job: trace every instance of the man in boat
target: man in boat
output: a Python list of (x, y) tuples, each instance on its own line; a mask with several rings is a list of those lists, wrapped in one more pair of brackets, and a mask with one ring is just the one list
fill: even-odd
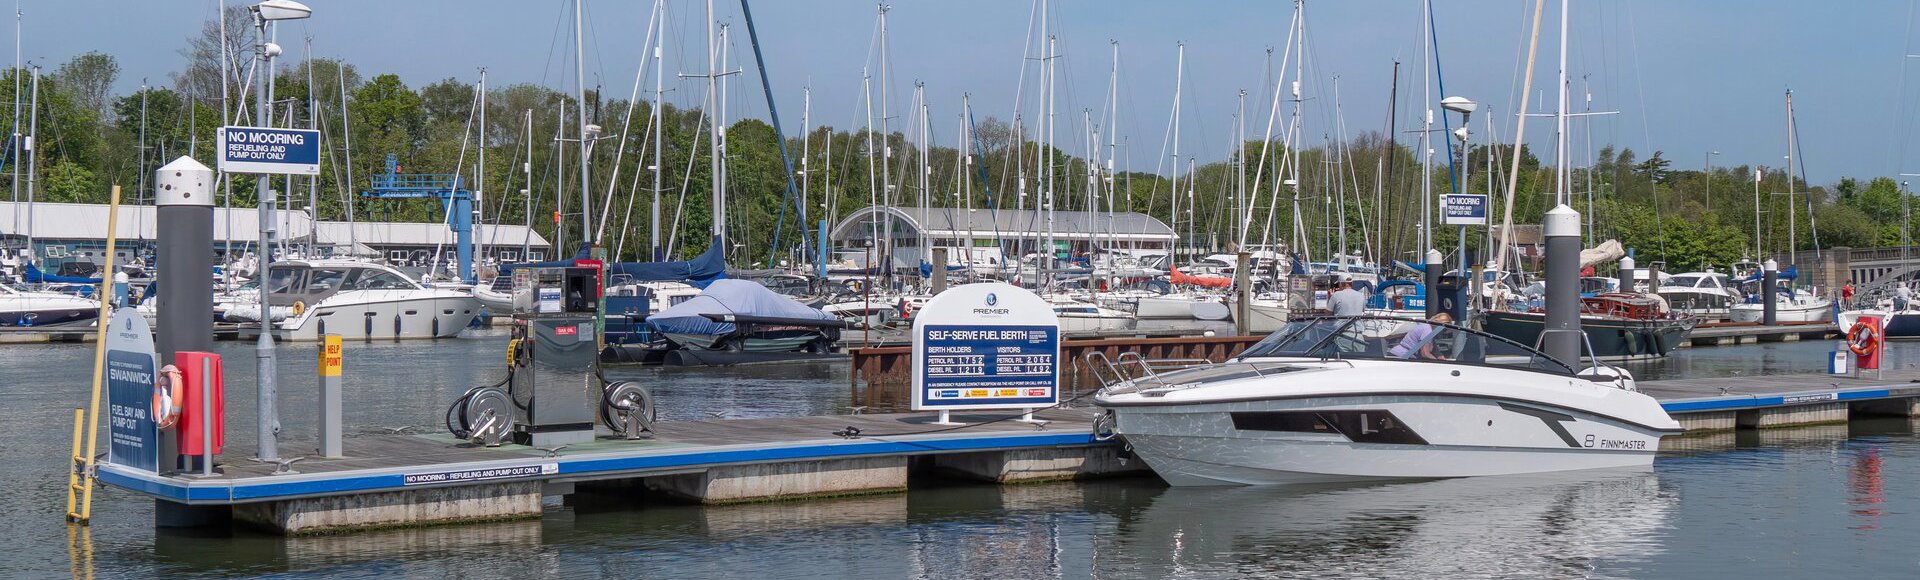
[[(1445, 357), (1435, 352), (1432, 344), (1441, 328), (1431, 324), (1423, 322), (1405, 334), (1401, 342), (1389, 351), (1390, 356), (1406, 359), (1444, 360)], [(1442, 311), (1435, 314), (1429, 319), (1434, 322), (1449, 323), (1453, 320), (1450, 313)]]
[(1912, 289), (1905, 283), (1898, 283), (1895, 290), (1894, 301), (1894, 311), (1900, 311), (1907, 310), (1912, 298)]
[(1365, 297), (1361, 292), (1353, 287), (1351, 275), (1341, 273), (1336, 284), (1336, 289), (1329, 297), (1328, 306), (1334, 317), (1359, 316), (1364, 314)]

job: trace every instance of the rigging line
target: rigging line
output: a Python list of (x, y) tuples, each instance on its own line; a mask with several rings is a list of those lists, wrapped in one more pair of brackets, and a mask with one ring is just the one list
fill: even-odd
[[(1910, 122), (1913, 100), (1908, 96), (1909, 80), (1909, 63), (1911, 59), (1916, 8), (1920, 6), (1920, 1), (1910, 1), (1900, 59), (1900, 78), (1897, 108), (1901, 122), (1900, 135), (1896, 142), (1893, 163), (1897, 174), (1905, 169), (1907, 149), (1913, 136), (1914, 128)], [(1902, 197), (1907, 196), (1906, 192), (1902, 190)]]
[(699, 156), (697, 150), (700, 136), (705, 132), (707, 125), (707, 112), (703, 108), (698, 110), (697, 122), (694, 133), (690, 141), (693, 152), (688, 155), (687, 166), (683, 174), (680, 199), (676, 201), (674, 216), (670, 233), (666, 255), (672, 257), (679, 241), (679, 228), (687, 195), (691, 185), (691, 178), (695, 164)]
[[(1446, 144), (1446, 149), (1448, 156), (1448, 170), (1449, 180), (1453, 185), (1453, 193), (1462, 193), (1462, 186), (1458, 169), (1459, 160), (1456, 158), (1451, 140), (1452, 134), (1449, 116), (1443, 111), (1440, 116), (1443, 124), (1442, 142)], [(1429, 31), (1429, 39), (1431, 43), (1432, 63), (1435, 78), (1439, 94), (1446, 95), (1439, 51), (1437, 28), (1433, 12), (1428, 11), (1427, 16)]]
[[(1800, 130), (1797, 123), (1797, 115), (1789, 113), (1789, 122), (1794, 126), (1792, 147), (1799, 164), (1799, 175), (1802, 182), (1809, 185), (1809, 191), (1802, 195), (1805, 201), (1807, 214), (1812, 232), (1811, 234), (1816, 258), (1820, 255), (1821, 249), (1817, 226), (1817, 221), (1810, 183), (1806, 176), (1804, 150), (1800, 145)], [(1787, 191), (1792, 191), (1791, 182)], [(1790, 197), (1789, 204), (1793, 201)], [(1793, 255), (1790, 251), (1789, 258)]]
[[(1273, 142), (1273, 131), (1279, 112), (1279, 103), (1282, 92), (1281, 87), (1285, 80), (1285, 74), (1273, 76), (1271, 99), (1269, 116), (1263, 136), (1261, 152), (1257, 162), (1255, 178), (1249, 189), (1251, 195), (1249, 212), (1242, 219), (1241, 238), (1238, 243), (1243, 249), (1246, 245), (1246, 233), (1251, 228), (1253, 211), (1251, 209), (1258, 206), (1258, 199), (1265, 175)], [(1294, 24), (1298, 23), (1299, 15), (1296, 11), (1290, 22), (1287, 44), (1288, 49), (1284, 52), (1280, 70), (1285, 70), (1292, 55)], [(1272, 206), (1277, 204), (1277, 186), (1276, 194), (1269, 197), (1269, 214), (1267, 219), (1262, 225), (1262, 239), (1271, 239)], [(1275, 167), (1276, 183), (1279, 168)]]
[(761, 46), (757, 39), (756, 27), (748, 5), (748, 0), (741, 0), (741, 8), (766, 97), (770, 116), (783, 163), (786, 189), (782, 199), (779, 217), (775, 227), (773, 244), (769, 251), (769, 263), (772, 264), (772, 254), (780, 250), (780, 238), (783, 231), (787, 208), (790, 201), (796, 208), (796, 215), (801, 225), (800, 245), (804, 256), (811, 244), (806, 238), (806, 210), (796, 196), (798, 190), (793, 173), (793, 165), (787, 147), (785, 135), (782, 131), (770, 78), (767, 74)]
[[(1653, 149), (1644, 90), (1644, 76), (1642, 72), (1643, 61), (1638, 57), (1637, 40), (1637, 33), (1634, 26), (1627, 26), (1631, 50), (1635, 65), (1636, 90), (1640, 107), (1639, 114), (1643, 129), (1643, 135), (1648, 151)], [(1650, 165), (1648, 173), (1649, 193), (1652, 199), (1655, 216), (1655, 223), (1661, 256), (1664, 260), (1667, 256), (1666, 239), (1664, 233), (1664, 221), (1660, 214), (1660, 198), (1657, 184), (1655, 180), (1655, 167)], [(1623, 5), (1624, 14), (1622, 18), (1632, 20), (1631, 5)], [(1656, 150), (1648, 159), (1649, 163), (1660, 155)], [(1789, 173), (1789, 185), (1791, 185), (1791, 178)]]
[[(642, 58), (638, 66), (628, 101), (626, 112), (622, 119), (622, 130), (615, 156), (612, 163), (599, 226), (593, 239), (599, 240), (604, 239), (612, 202), (617, 185), (622, 160), (630, 139), (631, 119), (639, 101), (638, 95), (640, 87), (645, 77), (651, 58)], [(657, 13), (660, 3), (656, 2), (654, 14), (650, 14), (648, 26), (643, 47), (646, 52), (650, 52), (655, 43), (656, 23), (659, 19)], [(621, 235), (621, 245), (623, 246), (627, 234), (624, 219)], [(643, 138), (641, 150), (645, 151), (646, 139), (651, 137), (650, 130)], [(649, 115), (647, 129), (651, 129), (653, 116)], [(629, 218), (631, 206), (631, 198), (629, 204)], [(634, 180), (636, 187), (639, 180)]]
[[(470, 113), (464, 125), (461, 147), (454, 166), (453, 177), (444, 206), (444, 215), (442, 224), (447, 226), (447, 236), (453, 235), (451, 224), (455, 211), (454, 195), (461, 185), (459, 175), (463, 167), (469, 139), (473, 134), (481, 99), (477, 86), (470, 100)], [(442, 237), (435, 244), (432, 262), (428, 274), (429, 278), (437, 275), (446, 238)]]

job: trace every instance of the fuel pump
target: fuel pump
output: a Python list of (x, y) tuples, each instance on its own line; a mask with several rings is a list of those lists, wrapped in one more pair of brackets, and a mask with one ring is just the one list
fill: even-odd
[(506, 359), (508, 375), (501, 383), (469, 389), (447, 410), (447, 426), (454, 435), (481, 445), (496, 446), (505, 442), (547, 448), (591, 441), (595, 436), (595, 418), (610, 430), (631, 440), (648, 436), (656, 413), (651, 395), (642, 385), (630, 381), (606, 382), (600, 374), (598, 334), (602, 281), (600, 266), (594, 265), (522, 268), (514, 270), (513, 324)]

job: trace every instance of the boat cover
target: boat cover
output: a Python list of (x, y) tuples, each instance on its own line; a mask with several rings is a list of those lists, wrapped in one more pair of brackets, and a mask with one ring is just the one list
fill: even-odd
[(711, 320), (703, 315), (710, 314), (730, 314), (779, 318), (836, 321), (838, 318), (779, 294), (755, 282), (743, 280), (724, 279), (712, 281), (699, 295), (647, 317), (646, 323), (656, 331), (666, 333), (716, 336), (734, 332), (735, 324)]
[(30, 262), (25, 265), (24, 279), (30, 283), (65, 284), (99, 284), (103, 279), (95, 277), (84, 277), (66, 276), (46, 274)]

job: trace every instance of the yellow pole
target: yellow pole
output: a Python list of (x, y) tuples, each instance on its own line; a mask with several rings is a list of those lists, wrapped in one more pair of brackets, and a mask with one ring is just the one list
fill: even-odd
[(97, 442), (97, 427), (101, 388), (103, 382), (107, 340), (110, 325), (112, 281), (114, 275), (118, 209), (121, 198), (120, 186), (114, 185), (111, 191), (105, 253), (109, 267), (102, 273), (100, 289), (96, 294), (101, 303), (96, 324), (96, 350), (87, 419), (84, 424), (86, 435), (85, 455), (75, 457), (76, 465), (83, 466), (75, 475), (81, 496), (77, 511), (71, 500), (72, 492), (70, 485), (70, 502), (67, 516), (70, 522), (87, 523), (90, 519), (90, 507), (94, 480), (93, 475)]

